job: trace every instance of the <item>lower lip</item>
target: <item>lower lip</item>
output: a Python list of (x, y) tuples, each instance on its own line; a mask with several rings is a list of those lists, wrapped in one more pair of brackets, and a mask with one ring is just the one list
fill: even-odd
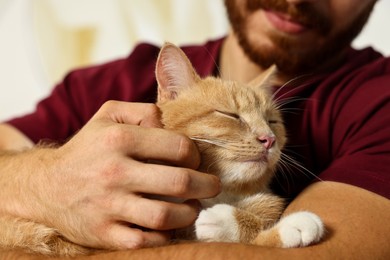
[(277, 29), (285, 33), (292, 34), (300, 34), (306, 31), (307, 29), (306, 27), (298, 23), (293, 22), (286, 19), (283, 19), (283, 17), (274, 12), (268, 11), (264, 11), (266, 17), (271, 24)]

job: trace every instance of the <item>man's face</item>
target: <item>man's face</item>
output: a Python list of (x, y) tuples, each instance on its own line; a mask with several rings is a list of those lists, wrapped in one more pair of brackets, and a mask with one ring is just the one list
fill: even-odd
[(361, 30), (367, 20), (376, 0), (224, 0), (233, 29), (242, 47), (251, 60), (263, 67), (267, 67), (274, 63), (278, 65), (279, 69), (287, 73), (300, 73), (305, 72), (320, 65), (325, 61), (335, 56), (351, 42)]

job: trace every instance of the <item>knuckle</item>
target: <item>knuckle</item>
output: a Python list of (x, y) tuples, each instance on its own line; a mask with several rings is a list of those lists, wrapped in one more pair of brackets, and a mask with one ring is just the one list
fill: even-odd
[(105, 197), (101, 199), (100, 205), (101, 209), (102, 209), (107, 212), (111, 212), (115, 209), (115, 205), (114, 200), (110, 197)]
[(120, 146), (127, 140), (131, 137), (126, 130), (122, 125), (112, 125), (108, 127), (107, 126), (107, 131), (104, 136), (104, 143), (109, 147), (116, 147)]
[(158, 107), (154, 104), (145, 104), (145, 108), (144, 112), (146, 116), (154, 117), (158, 117), (160, 115), (160, 111)]
[(167, 207), (161, 206), (158, 208), (157, 208), (151, 217), (150, 222), (151, 228), (159, 230), (164, 229), (169, 219), (169, 211)]
[(158, 107), (154, 104), (145, 104), (143, 108), (144, 110), (141, 122), (141, 126), (150, 127), (161, 127), (161, 123), (160, 121), (161, 117), (161, 113)]
[(91, 227), (90, 233), (95, 237), (96, 241), (97, 244), (101, 245), (108, 244), (108, 242), (112, 239), (111, 235), (109, 231), (110, 231), (112, 225), (110, 223), (106, 222), (103, 221), (103, 222), (93, 225)]
[(130, 243), (127, 244), (129, 245), (128, 248), (131, 249), (136, 249), (143, 248), (145, 245), (145, 239), (140, 235), (136, 235)]
[(191, 187), (192, 180), (190, 175), (187, 171), (183, 170), (184, 171), (174, 172), (176, 173), (173, 180), (173, 193), (178, 196), (182, 196), (186, 195), (189, 191)]
[(125, 172), (125, 167), (122, 162), (118, 161), (120, 160), (111, 159), (106, 161), (106, 162), (101, 168), (100, 181), (104, 182), (105, 186), (109, 186), (114, 185), (121, 182), (123, 180)]
[(99, 109), (95, 115), (95, 117), (99, 117), (106, 116), (106, 115), (111, 113), (114, 110), (118, 103), (118, 101), (110, 100), (108, 101), (107, 101), (101, 105)]
[(193, 145), (194, 145), (190, 139), (184, 136), (180, 135), (179, 140), (179, 145), (177, 155), (177, 160), (180, 161), (186, 160), (190, 159), (193, 155)]
[(146, 240), (141, 231), (137, 232), (133, 232), (133, 235), (132, 233), (131, 237), (124, 239), (124, 241), (121, 241), (120, 246), (121, 249), (137, 249), (145, 247), (146, 243)]
[(116, 105), (117, 107), (118, 102), (119, 101), (109, 100), (105, 102), (101, 107), (101, 111), (111, 111)]

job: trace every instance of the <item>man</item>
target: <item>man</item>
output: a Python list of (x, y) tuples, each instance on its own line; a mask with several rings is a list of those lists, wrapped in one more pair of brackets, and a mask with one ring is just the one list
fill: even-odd
[[(201, 243), (152, 248), (147, 247), (168, 244), (169, 230), (190, 225), (195, 219), (199, 209), (196, 199), (212, 197), (220, 191), (219, 179), (197, 172), (199, 156), (194, 144), (187, 138), (162, 129), (158, 117), (158, 111), (154, 105), (136, 102), (153, 102), (155, 89), (154, 64), (159, 48), (145, 44), (138, 46), (128, 59), (71, 73), (37, 109), (34, 114), (2, 124), (0, 130), (1, 164), (0, 187), (1, 212), (34, 220), (56, 228), (70, 240), (88, 246), (112, 249), (146, 248), (108, 254), (109, 258), (121, 256), (194, 258), (233, 257), (270, 257), (328, 258), (333, 257), (382, 259), (389, 256), (390, 225), (386, 222), (390, 215), (390, 168), (387, 162), (390, 154), (389, 103), (390, 61), (369, 49), (360, 52), (349, 49), (349, 44), (363, 26), (376, 0), (277, 0), (273, 1), (247, 0), (226, 0), (226, 4), (233, 29), (226, 39), (210, 42), (206, 46), (183, 48), (200, 74), (218, 73), (213, 58), (219, 60), (219, 73), (221, 77), (246, 82), (275, 62), (285, 79), (297, 77), (296, 81), (278, 90), (275, 97), (286, 104), (291, 103), (290, 97), (301, 98), (284, 115), (290, 136), (289, 149), (300, 154), (299, 160), (323, 181), (315, 182), (295, 168), (296, 173), (277, 179), (282, 185), (275, 184), (275, 190), (292, 199), (284, 214), (307, 209), (319, 215), (327, 226), (327, 237), (318, 245), (297, 249), (275, 249), (236, 244)], [(189, 199), (186, 203), (176, 204), (148, 199), (141, 194), (159, 194)], [(41, 146), (34, 147), (34, 143), (44, 139), (64, 141), (73, 135), (71, 139), (57, 148)], [(147, 159), (164, 161), (173, 166), (146, 163)], [(133, 102), (103, 102), (113, 99)]]

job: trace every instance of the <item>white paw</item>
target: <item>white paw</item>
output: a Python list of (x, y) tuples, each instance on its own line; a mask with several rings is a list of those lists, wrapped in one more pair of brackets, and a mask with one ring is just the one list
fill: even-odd
[(303, 211), (301, 212), (294, 213), (285, 217), (280, 220), (277, 226), (282, 243), (283, 247), (287, 248), (298, 247), (303, 247), (308, 245), (319, 241), (323, 237), (325, 230), (322, 220), (316, 215), (312, 213)]
[(195, 223), (195, 230), (197, 239), (202, 241), (229, 242), (239, 242), (239, 231), (237, 222), (235, 218), (234, 213), (235, 208), (232, 206), (224, 204), (218, 204), (214, 206), (201, 211)]

